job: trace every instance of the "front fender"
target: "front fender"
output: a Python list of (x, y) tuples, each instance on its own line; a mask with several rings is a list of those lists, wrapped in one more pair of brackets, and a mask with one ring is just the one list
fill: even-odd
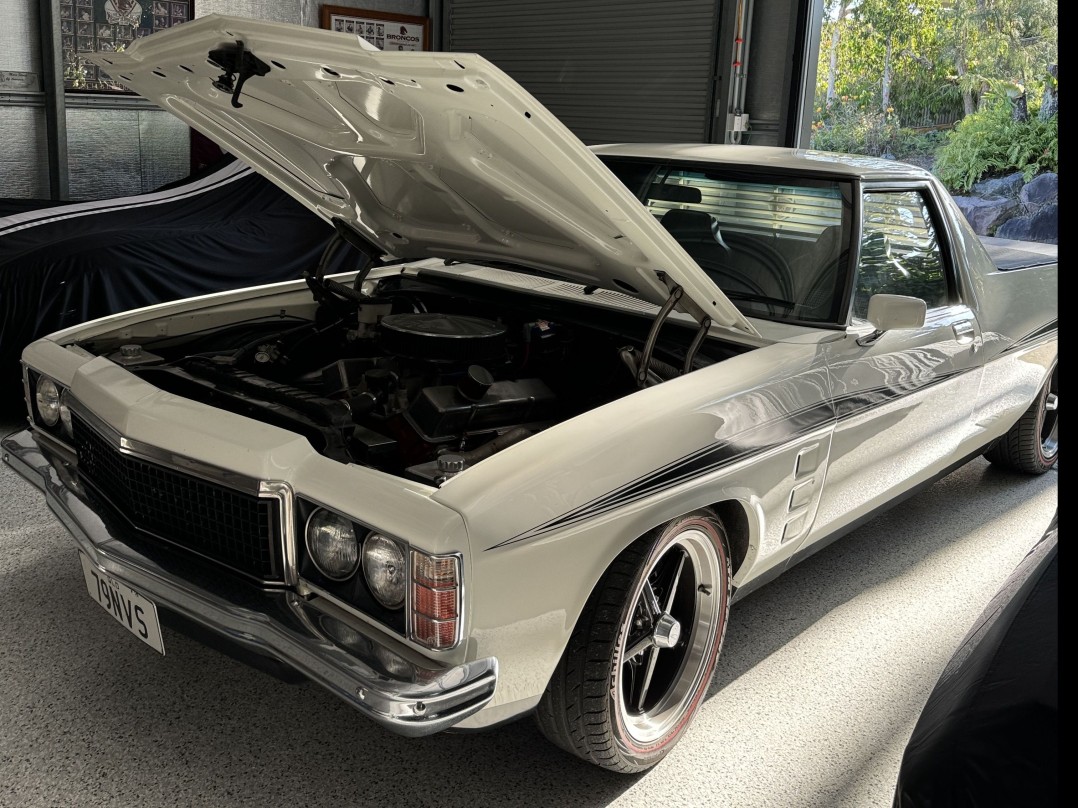
[(826, 371), (815, 345), (775, 344), (628, 396), (553, 427), (499, 453), (449, 481), (431, 497), (463, 514), (472, 546), (472, 574), (469, 587), (471, 625), (469, 655), (496, 655), (503, 671), (494, 703), (472, 723), (528, 708), (538, 701), (594, 586), (614, 558), (636, 538), (674, 518), (722, 502), (736, 502), (747, 514), (749, 552), (735, 579), (736, 586), (785, 560), (790, 535), (783, 535), (798, 454), (810, 446), (818, 453), (817, 472), (823, 474), (833, 421)]

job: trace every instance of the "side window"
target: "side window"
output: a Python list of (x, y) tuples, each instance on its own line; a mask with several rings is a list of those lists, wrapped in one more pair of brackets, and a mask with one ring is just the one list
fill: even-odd
[(905, 295), (924, 299), (929, 309), (945, 305), (950, 301), (945, 266), (935, 229), (921, 191), (891, 191), (886, 192), (866, 192), (863, 198), (864, 222), (859, 262), (855, 286), (853, 314), (861, 318), (866, 318), (869, 298), (878, 293)]

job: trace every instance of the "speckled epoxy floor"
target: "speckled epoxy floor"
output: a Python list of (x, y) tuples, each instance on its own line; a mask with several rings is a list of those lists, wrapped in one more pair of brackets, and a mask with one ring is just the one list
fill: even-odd
[[(1003, 473), (978, 460), (810, 559), (735, 606), (711, 696), (686, 737), (660, 766), (640, 778), (615, 776), (587, 766), (547, 745), (529, 719), (482, 735), (444, 735), (409, 741), (383, 731), (313, 685), (288, 686), (166, 630), (167, 657), (160, 657), (124, 632), (87, 597), (75, 550), (34, 489), (0, 464), (0, 806), (224, 806), (591, 805), (878, 807), (890, 805), (899, 758), (923, 703), (951, 653), (988, 600), (1047, 525), (1056, 505), (1058, 474), (1028, 479)], [(0, 435), (18, 426), (8, 418), (0, 423)]]

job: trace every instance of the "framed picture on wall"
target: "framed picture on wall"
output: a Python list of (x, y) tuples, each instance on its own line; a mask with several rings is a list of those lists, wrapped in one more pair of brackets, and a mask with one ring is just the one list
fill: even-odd
[(61, 45), (65, 90), (81, 92), (129, 93), (126, 87), (94, 66), (84, 62), (78, 54), (82, 52), (122, 52), (136, 39), (192, 19), (194, 14), (194, 0), (58, 0), (61, 24)]
[(358, 35), (374, 46), (386, 51), (399, 50), (425, 51), (430, 49), (430, 21), (428, 17), (416, 16), (330, 5), (321, 5), (320, 27), (329, 30)]

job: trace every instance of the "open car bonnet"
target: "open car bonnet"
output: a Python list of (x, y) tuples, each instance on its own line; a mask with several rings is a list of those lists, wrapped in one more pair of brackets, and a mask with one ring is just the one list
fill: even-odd
[(403, 51), (381, 52), (354, 35), (264, 21), (209, 15), (138, 41), (125, 52), (88, 54), (84, 58), (220, 144), (327, 220), (342, 220), (387, 254), (406, 259), (431, 258), (507, 262), (636, 296), (660, 305), (670, 296), (671, 283), (682, 287), (681, 309), (753, 336), (755, 329), (660, 224), (580, 140), (512, 79), (478, 55)]

